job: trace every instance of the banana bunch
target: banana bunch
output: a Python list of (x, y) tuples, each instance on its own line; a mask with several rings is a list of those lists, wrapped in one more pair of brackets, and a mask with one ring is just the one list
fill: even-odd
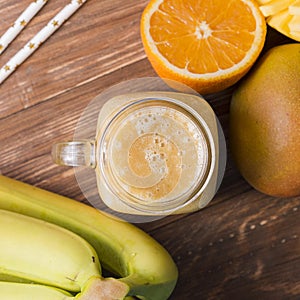
[[(169, 254), (163, 247), (147, 234), (133, 225), (79, 202), (0, 175), (0, 289), (1, 299), (10, 300), (38, 299), (49, 300), (69, 299), (90, 300), (128, 299), (132, 296), (146, 300), (167, 300), (176, 285), (178, 274), (177, 267)], [(109, 278), (102, 278), (101, 273), (101, 266), (116, 275), (119, 279)]]
[[(128, 286), (116, 280), (111, 279), (103, 280), (100, 273), (101, 269), (97, 254), (88, 242), (76, 234), (62, 227), (34, 218), (10, 211), (0, 209), (0, 279), (2, 280), (0, 287), (0, 294), (2, 299), (9, 300), (16, 300), (16, 290), (25, 290), (20, 295), (27, 293), (36, 293), (41, 299), (45, 299), (45, 295), (49, 295), (49, 299), (68, 299), (66, 291), (76, 293), (76, 299), (88, 299), (92, 300), (105, 299), (123, 299), (128, 292)], [(41, 285), (28, 284), (18, 285), (12, 285), (11, 282), (22, 283), (36, 282)], [(107, 289), (107, 285), (111, 285), (111, 289)], [(3, 281), (11, 283), (6, 285)], [(28, 299), (32, 299), (31, 295)]]

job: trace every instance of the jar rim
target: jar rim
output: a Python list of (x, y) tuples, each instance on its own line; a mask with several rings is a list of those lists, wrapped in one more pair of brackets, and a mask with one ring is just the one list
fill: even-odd
[[(203, 193), (211, 178), (215, 167), (216, 161), (215, 157), (216, 153), (214, 140), (208, 125), (199, 113), (189, 105), (177, 99), (165, 96), (161, 97), (147, 96), (131, 100), (125, 105), (115, 112), (115, 113), (107, 123), (97, 143), (97, 152), (101, 177), (107, 189), (115, 196), (126, 205), (140, 212), (154, 214), (168, 214), (173, 212), (188, 205), (196, 199)], [(149, 106), (149, 107), (155, 103), (170, 109), (170, 104), (174, 110), (175, 109), (189, 117), (191, 121), (203, 134), (207, 147), (207, 155), (208, 159), (207, 164), (205, 167), (205, 175), (197, 179), (192, 186), (192, 190), (188, 189), (185, 193), (178, 198), (166, 200), (145, 201), (133, 196), (123, 189), (120, 185), (116, 184), (116, 180), (112, 178), (113, 172), (108, 176), (110, 165), (107, 151), (109, 135), (110, 131), (117, 121), (124, 116), (125, 113), (133, 109), (140, 108), (145, 104)]]

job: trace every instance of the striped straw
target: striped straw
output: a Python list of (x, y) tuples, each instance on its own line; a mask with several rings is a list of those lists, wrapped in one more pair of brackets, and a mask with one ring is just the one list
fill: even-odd
[(48, 39), (64, 22), (84, 4), (88, 0), (72, 0), (69, 4), (64, 7), (56, 16), (49, 21), (47, 25), (36, 34), (30, 41), (26, 43), (24, 47), (15, 54), (0, 70), (0, 84), (15, 71), (17, 67), (21, 65), (24, 61), (38, 49), (40, 45)]
[(18, 35), (26, 26), (31, 20), (41, 9), (47, 2), (49, 0), (36, 0), (30, 4), (22, 13), (17, 19), (14, 23), (0, 38), (0, 55), (7, 47)]

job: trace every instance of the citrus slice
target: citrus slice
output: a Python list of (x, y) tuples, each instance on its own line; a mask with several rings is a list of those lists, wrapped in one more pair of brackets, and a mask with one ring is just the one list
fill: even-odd
[(263, 47), (266, 33), (266, 25), (265, 20), (255, 1), (247, 0), (232, 0), (228, 1), (220, 0), (192, 0), (188, 1), (176, 0), (150, 0), (141, 17), (141, 35), (145, 51), (152, 66), (160, 77), (181, 82), (191, 87), (195, 90), (203, 94), (220, 91), (234, 84), (249, 70), (259, 55)]

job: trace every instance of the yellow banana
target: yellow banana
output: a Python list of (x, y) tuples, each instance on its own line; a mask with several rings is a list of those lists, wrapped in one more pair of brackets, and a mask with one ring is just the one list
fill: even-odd
[[(90, 244), (78, 235), (64, 228), (48, 222), (21, 214), (5, 210), (0, 209), (0, 276), (1, 280), (22, 282), (35, 282), (41, 284), (55, 287), (72, 292), (80, 293), (79, 299), (117, 299), (108, 297), (104, 298), (99, 296), (102, 292), (106, 292), (104, 287), (113, 285), (112, 281), (106, 280), (102, 280), (100, 272), (100, 265), (97, 254)], [(126, 296), (128, 289), (124, 284), (125, 288), (121, 298), (122, 299)], [(89, 296), (94, 293), (98, 296)], [(95, 289), (100, 291), (95, 293)], [(116, 283), (120, 286), (119, 282)]]
[(4, 210), (0, 210), (0, 278), (3, 280), (7, 274), (9, 278), (15, 277), (21, 280), (38, 282), (47, 285), (55, 286), (73, 292), (79, 292), (91, 276), (100, 276), (100, 266), (95, 250), (84, 239), (66, 229), (50, 223), (20, 214), (15, 213)]
[(95, 249), (102, 264), (105, 268), (121, 277), (119, 281), (125, 283), (129, 286), (130, 290), (128, 295), (138, 297), (145, 300), (165, 300), (170, 296), (176, 284), (178, 276), (177, 267), (169, 254), (163, 247), (147, 234), (133, 225), (101, 212), (94, 208), (76, 201), (32, 186), (0, 175), (0, 208), (18, 212), (51, 222), (66, 228), (78, 234), (88, 241)]
[[(82, 300), (87, 299), (85, 300), (96, 299), (94, 300), (103, 299), (105, 300), (109, 298), (102, 297), (92, 298), (86, 296), (83, 297), (81, 293), (74, 296), (70, 293), (53, 287), (37, 284), (32, 284), (9, 282), (0, 282), (0, 291), (1, 299), (8, 300), (78, 300)], [(128, 297), (127, 300), (132, 299)]]
[(29, 284), (9, 282), (0, 282), (0, 291), (1, 299), (8, 300), (69, 300), (74, 298), (71, 294), (65, 291), (55, 288), (47, 286), (35, 284)]

